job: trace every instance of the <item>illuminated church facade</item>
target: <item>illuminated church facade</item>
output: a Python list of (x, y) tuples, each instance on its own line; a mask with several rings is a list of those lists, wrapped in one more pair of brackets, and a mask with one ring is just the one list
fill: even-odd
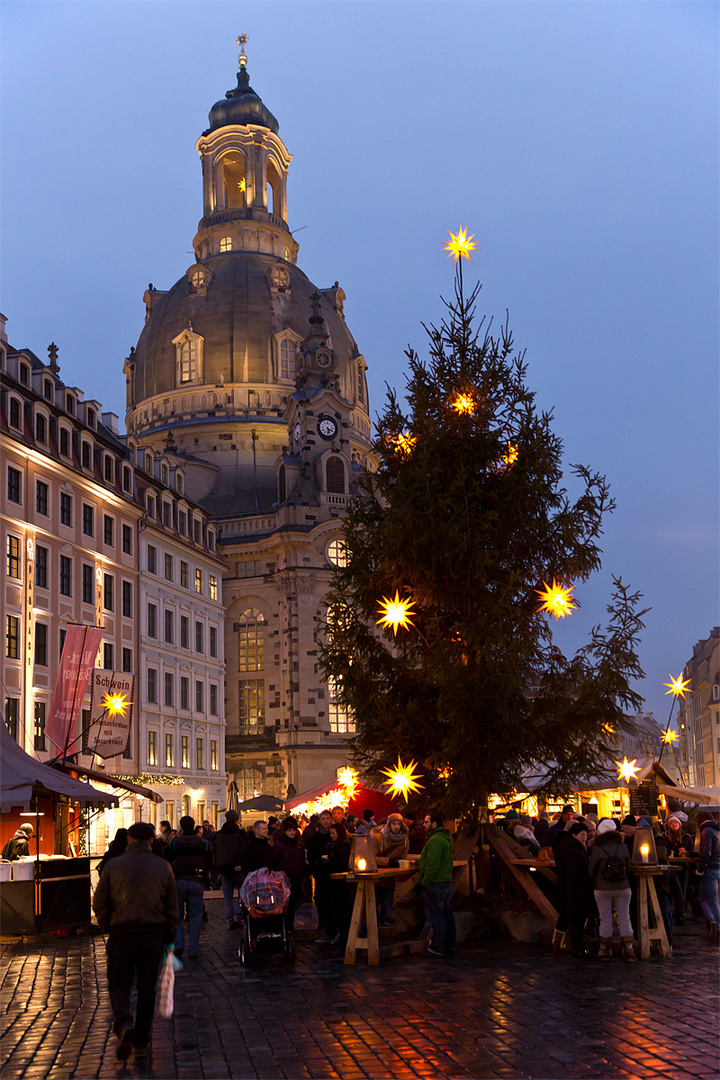
[(318, 666), (319, 624), (333, 564), (344, 557), (340, 527), (356, 473), (372, 464), (371, 429), (364, 359), (345, 320), (341, 287), (317, 288), (297, 265), (298, 245), (287, 224), (287, 185), (291, 156), (278, 134), (278, 122), (250, 86), (243, 48), (236, 87), (210, 109), (209, 126), (196, 143), (202, 166), (202, 216), (193, 242), (195, 261), (169, 291), (147, 287), (145, 326), (124, 367), (127, 391), (126, 429), (131, 453), (144, 467), (182, 476), (186, 495), (209, 513), (217, 528), (217, 548), (224, 561), (226, 768), (241, 800), (261, 792), (285, 797), (328, 781), (348, 760), (347, 739), (354, 722)]

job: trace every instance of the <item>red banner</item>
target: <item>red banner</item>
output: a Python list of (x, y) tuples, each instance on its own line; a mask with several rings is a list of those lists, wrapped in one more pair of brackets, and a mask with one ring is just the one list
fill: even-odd
[(74, 727), (76, 718), (81, 708), (103, 635), (103, 628), (71, 624), (67, 629), (59, 668), (49, 712), (45, 727), (45, 734), (65, 756), (69, 749), (74, 752), (71, 744), (74, 740)]

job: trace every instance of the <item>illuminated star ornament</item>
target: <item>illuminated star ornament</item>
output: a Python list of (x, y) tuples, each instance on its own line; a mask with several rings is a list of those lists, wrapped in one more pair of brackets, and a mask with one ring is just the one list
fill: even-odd
[(506, 452), (503, 454), (502, 459), (505, 464), (509, 469), (518, 459), (518, 445), (508, 442)]
[(636, 760), (634, 758), (630, 763), (625, 755), (622, 763), (618, 761), (615, 762), (618, 767), (618, 778), (623, 779), (628, 782), (632, 780), (636, 779), (639, 768), (636, 764)]
[(400, 432), (393, 440), (393, 444), (398, 453), (404, 456), (409, 456), (418, 440), (408, 432)]
[(126, 695), (118, 692), (106, 693), (100, 704), (108, 712), (110, 716), (124, 716), (126, 710), (132, 703), (128, 701)]
[(411, 598), (401, 599), (397, 590), (394, 598), (383, 597), (378, 606), (381, 616), (376, 622), (376, 625), (381, 625), (386, 629), (392, 628), (395, 636), (399, 627), (406, 629), (413, 625), (410, 615), (415, 613), (413, 608), (414, 602)]
[(462, 391), (455, 398), (452, 403), (452, 408), (460, 415), (473, 415), (475, 411), (475, 403), (471, 395)]
[(685, 697), (685, 692), (690, 688), (690, 680), (684, 680), (682, 674), (675, 678), (670, 675), (671, 682), (662, 684), (670, 688), (665, 692), (665, 696), (672, 695), (676, 698), (679, 697)]
[(661, 737), (663, 743), (667, 745), (671, 745), (679, 739), (679, 735), (677, 731), (673, 729), (668, 728)]
[(343, 800), (347, 803), (356, 795), (359, 784), (359, 774), (357, 770), (348, 766), (337, 769), (337, 779), (340, 787)]
[(422, 787), (417, 781), (421, 774), (413, 772), (417, 764), (413, 759), (408, 765), (404, 766), (399, 756), (397, 766), (389, 769), (381, 770), (389, 779), (381, 782), (388, 787), (388, 794), (407, 797), (408, 792), (418, 792)]
[(444, 248), (448, 253), (448, 257), (452, 257), (455, 265), (459, 259), (465, 258), (471, 263), (470, 252), (478, 247), (478, 243), (473, 242), (474, 234), (468, 237), (464, 228), (460, 228), (457, 234), (452, 234), (451, 230), (447, 230), (450, 237), (449, 241), (445, 243)]
[(246, 182), (244, 178), (239, 181), (237, 185), (240, 191), (244, 192), (246, 189)]
[(545, 611), (554, 616), (556, 620), (567, 617), (572, 609), (576, 609), (577, 605), (571, 595), (574, 586), (566, 587), (560, 584), (553, 578), (552, 586), (548, 586), (546, 582), (543, 582), (544, 590), (535, 590), (543, 602), (537, 611)]

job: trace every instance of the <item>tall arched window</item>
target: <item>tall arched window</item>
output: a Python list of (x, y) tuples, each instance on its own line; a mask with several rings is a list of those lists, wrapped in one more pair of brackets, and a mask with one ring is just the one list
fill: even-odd
[(238, 623), (238, 671), (244, 672), (259, 671), (264, 670), (264, 638), (266, 622), (262, 613), (258, 609), (252, 608), (244, 610), (240, 617)]
[(343, 460), (339, 457), (334, 455), (327, 458), (326, 469), (326, 489), (328, 493), (334, 493), (345, 494), (345, 468)]
[(202, 373), (203, 337), (187, 328), (173, 340), (176, 350), (176, 383), (178, 386), (200, 381)]
[(286, 338), (280, 342), (279, 359), (279, 375), (282, 380), (293, 381), (296, 376), (296, 345), (293, 340)]

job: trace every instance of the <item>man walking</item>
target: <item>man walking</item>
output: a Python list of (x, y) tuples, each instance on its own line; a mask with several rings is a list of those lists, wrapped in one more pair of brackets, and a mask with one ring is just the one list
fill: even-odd
[(175, 942), (176, 955), (183, 956), (185, 942), (183, 915), (186, 908), (189, 919), (189, 959), (197, 959), (203, 911), (204, 886), (209, 882), (212, 865), (212, 848), (209, 842), (195, 834), (195, 821), (190, 815), (180, 818), (181, 833), (169, 842), (162, 855), (169, 861), (175, 878), (179, 911), (179, 920)]
[[(136, 1059), (148, 1054), (155, 1004), (156, 983), (164, 946), (174, 940), (178, 924), (178, 908), (175, 884), (170, 866), (150, 850), (155, 831), (150, 823), (137, 822), (128, 829), (128, 851), (107, 863), (95, 893), (93, 906), (101, 931), (109, 934), (107, 942), (107, 975), (113, 1015), (113, 1028), (118, 1040), (116, 1055), (121, 1062), (127, 1059), (135, 1047)], [(132, 1015), (131, 992), (135, 976), (137, 980), (137, 1003), (135, 1022)]]
[[(243, 879), (241, 868), (242, 854), (245, 841), (245, 834), (238, 824), (239, 814), (234, 810), (228, 810), (225, 815), (226, 820), (221, 829), (213, 834), (216, 866), (220, 876), (226, 912), (228, 930), (237, 930), (240, 926), (240, 909), (239, 892)], [(236, 889), (238, 894), (237, 902), (233, 899)]]
[(453, 863), (453, 848), (451, 835), (444, 827), (444, 818), (436, 812), (432, 812), (427, 840), (422, 851), (419, 863), (420, 884), (422, 888), (427, 922), (432, 928), (432, 940), (427, 950), (432, 956), (454, 955), (456, 940), (456, 929), (455, 918), (450, 906), (451, 882)]

